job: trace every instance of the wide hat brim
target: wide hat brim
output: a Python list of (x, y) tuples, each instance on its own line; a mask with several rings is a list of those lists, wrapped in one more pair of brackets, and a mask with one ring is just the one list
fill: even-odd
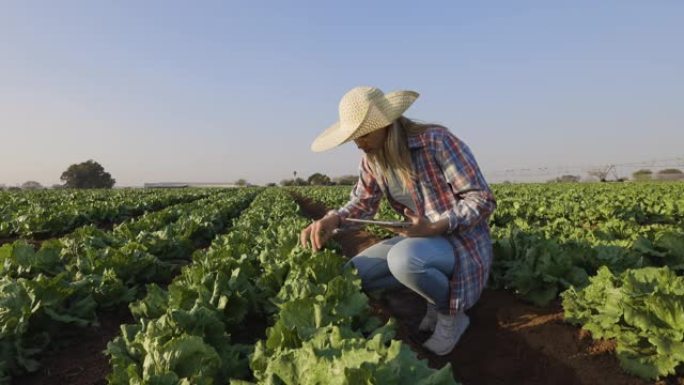
[(388, 125), (401, 116), (413, 103), (418, 98), (419, 94), (415, 91), (403, 90), (388, 93), (377, 103), (370, 104), (363, 119), (360, 124), (353, 124), (343, 121), (338, 121), (329, 127), (316, 137), (310, 147), (313, 152), (320, 152), (328, 150)]

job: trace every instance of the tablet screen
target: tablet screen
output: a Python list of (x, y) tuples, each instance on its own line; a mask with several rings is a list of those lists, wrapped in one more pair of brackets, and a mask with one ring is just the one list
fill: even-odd
[(373, 224), (382, 226), (395, 227), (407, 227), (411, 225), (411, 222), (395, 221), (370, 220), (350, 218), (347, 218), (346, 221), (357, 223), (369, 224)]

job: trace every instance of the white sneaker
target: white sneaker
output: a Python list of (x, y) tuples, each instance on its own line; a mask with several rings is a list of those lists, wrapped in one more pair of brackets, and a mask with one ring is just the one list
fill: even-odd
[(444, 314), (440, 313), (437, 314), (437, 320), (435, 330), (432, 335), (422, 346), (438, 355), (442, 356), (451, 352), (469, 325), (469, 318), (464, 312), (460, 312), (455, 315)]
[(437, 314), (438, 316), (437, 306), (428, 302), (427, 305), (427, 311), (420, 323), (419, 328), (420, 331), (425, 332), (427, 331), (434, 332), (437, 321)]

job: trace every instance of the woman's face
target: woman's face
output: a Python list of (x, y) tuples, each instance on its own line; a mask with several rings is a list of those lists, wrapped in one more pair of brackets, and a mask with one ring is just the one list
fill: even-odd
[(384, 144), (387, 134), (388, 130), (391, 125), (382, 128), (371, 132), (354, 140), (358, 148), (368, 154), (376, 151), (382, 148)]

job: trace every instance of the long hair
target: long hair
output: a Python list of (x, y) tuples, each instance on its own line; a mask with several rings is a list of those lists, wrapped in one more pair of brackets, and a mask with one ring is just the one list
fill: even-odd
[(425, 131), (430, 125), (416, 122), (403, 116), (399, 116), (388, 129), (387, 136), (385, 141), (383, 147), (376, 152), (368, 155), (371, 164), (377, 176), (382, 175), (388, 176), (391, 169), (395, 173), (404, 186), (408, 186), (415, 175), (408, 145), (408, 137), (417, 135)]

